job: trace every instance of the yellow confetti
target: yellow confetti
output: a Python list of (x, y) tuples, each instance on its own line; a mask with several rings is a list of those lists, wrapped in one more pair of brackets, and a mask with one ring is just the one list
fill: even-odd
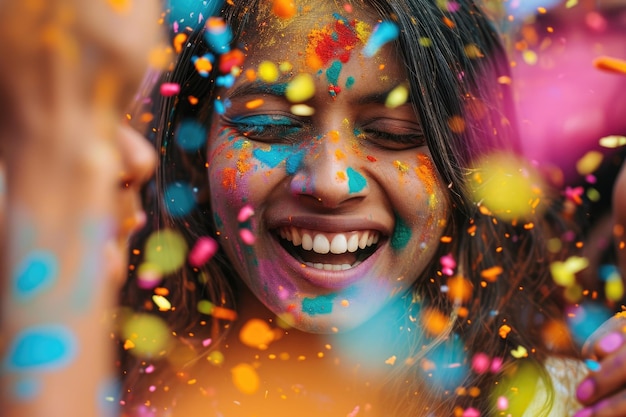
[(245, 345), (262, 350), (267, 349), (270, 343), (274, 340), (275, 334), (265, 321), (256, 318), (248, 320), (241, 328), (239, 336), (240, 341)]
[(397, 359), (398, 358), (394, 355), (385, 360), (385, 364), (390, 365), (394, 365)]
[(519, 345), (518, 347), (510, 352), (512, 356), (518, 359), (524, 358), (528, 356), (528, 352), (526, 348), (523, 346)]
[(152, 297), (153, 302), (156, 304), (159, 309), (159, 311), (169, 311), (171, 308), (171, 303), (163, 296), (154, 294)]
[(285, 96), (291, 103), (302, 103), (312, 98), (315, 93), (315, 87), (313, 77), (308, 73), (302, 73), (295, 76), (288, 84), (285, 91)]
[(279, 76), (279, 70), (275, 63), (268, 61), (262, 61), (259, 66), (257, 73), (259, 77), (262, 80), (269, 83), (277, 81)]
[(626, 136), (611, 135), (601, 138), (599, 141), (600, 146), (607, 148), (615, 148), (620, 147), (626, 145)]
[(538, 56), (537, 55), (534, 51), (530, 50), (526, 50), (522, 53), (522, 57), (525, 63), (529, 65), (534, 65), (536, 64), (538, 60)]
[(577, 172), (581, 175), (587, 175), (593, 173), (600, 165), (602, 163), (603, 157), (602, 153), (595, 151), (589, 151), (579, 160), (577, 161), (576, 166)]
[(624, 295), (624, 288), (623, 283), (618, 273), (616, 278), (612, 279), (608, 279), (605, 285), (605, 293), (607, 298), (612, 301), (617, 302), (621, 300)]
[(409, 95), (409, 91), (406, 85), (402, 84), (392, 89), (387, 96), (385, 102), (385, 106), (392, 109), (400, 106), (406, 103)]
[(295, 115), (300, 116), (306, 117), (311, 116), (315, 113), (315, 109), (312, 107), (305, 104), (296, 104), (290, 107), (290, 109), (291, 113)]

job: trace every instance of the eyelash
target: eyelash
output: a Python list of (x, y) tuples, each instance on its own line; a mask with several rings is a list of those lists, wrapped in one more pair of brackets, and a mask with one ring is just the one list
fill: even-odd
[(276, 114), (260, 114), (230, 119), (232, 118), (223, 117), (225, 124), (235, 129), (244, 136), (250, 139), (265, 142), (286, 142), (290, 143), (295, 142), (302, 132), (307, 127), (304, 123), (292, 117)]
[(417, 147), (424, 146), (426, 142), (425, 136), (421, 132), (417, 132), (409, 134), (398, 134), (372, 129), (362, 129), (362, 133), (369, 139), (380, 146), (385, 147), (390, 147), (378, 142), (391, 142), (400, 145), (411, 145), (409, 147)]

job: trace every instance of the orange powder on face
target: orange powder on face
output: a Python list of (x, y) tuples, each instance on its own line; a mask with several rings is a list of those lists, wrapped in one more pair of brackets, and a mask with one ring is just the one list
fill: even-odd
[(429, 194), (433, 194), (435, 189), (436, 181), (436, 170), (430, 158), (424, 154), (418, 154), (417, 158), (418, 160), (418, 165), (415, 169), (415, 173), (424, 185), (427, 193)]
[(237, 174), (237, 170), (233, 168), (225, 168), (222, 172), (222, 186), (226, 189), (230, 191), (232, 191), (236, 189), (237, 188), (236, 181)]

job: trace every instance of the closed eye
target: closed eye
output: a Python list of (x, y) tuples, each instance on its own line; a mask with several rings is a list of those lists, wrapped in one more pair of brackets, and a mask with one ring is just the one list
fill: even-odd
[(357, 136), (371, 144), (378, 147), (391, 150), (403, 150), (425, 146), (426, 140), (424, 133), (419, 124), (412, 121), (389, 119), (374, 119), (362, 124), (357, 130)]
[(304, 130), (308, 129), (308, 124), (303, 121), (288, 114), (276, 113), (268, 114), (256, 114), (231, 118), (224, 116), (222, 118), (224, 124), (234, 129), (242, 135), (251, 140), (263, 142), (278, 143), (293, 143), (298, 140)]

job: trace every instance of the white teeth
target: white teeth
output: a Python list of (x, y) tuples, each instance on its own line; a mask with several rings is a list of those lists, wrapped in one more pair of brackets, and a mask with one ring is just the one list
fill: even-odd
[(304, 229), (299, 229), (295, 227), (284, 227), (279, 230), (280, 237), (291, 242), (295, 246), (302, 246), (302, 250), (311, 251), (321, 254), (342, 254), (348, 252), (352, 253), (378, 243), (380, 236), (378, 232), (374, 231), (362, 231), (346, 233), (338, 233), (334, 234), (326, 233), (317, 233)]
[(309, 251), (313, 249), (313, 240), (310, 234), (306, 233), (302, 233), (302, 249), (307, 250)]
[(330, 252), (334, 254), (342, 254), (348, 251), (348, 245), (347, 240), (344, 234), (337, 234), (333, 239), (331, 244), (330, 245)]
[(313, 240), (313, 251), (320, 254), (325, 254), (329, 253), (330, 249), (330, 244), (328, 240), (325, 236), (321, 234), (316, 234)]
[(347, 248), (348, 252), (355, 252), (358, 248), (358, 246), (359, 238), (357, 233), (351, 235), (347, 242)]
[(364, 249), (367, 245), (368, 238), (369, 234), (368, 232), (364, 232), (361, 236), (359, 240), (359, 244), (358, 245), (360, 249)]
[(360, 264), (360, 262), (356, 262), (354, 265), (346, 264), (328, 264), (316, 263), (306, 262), (305, 264), (310, 267), (322, 270), (329, 270), (336, 271), (347, 270), (352, 268)]

